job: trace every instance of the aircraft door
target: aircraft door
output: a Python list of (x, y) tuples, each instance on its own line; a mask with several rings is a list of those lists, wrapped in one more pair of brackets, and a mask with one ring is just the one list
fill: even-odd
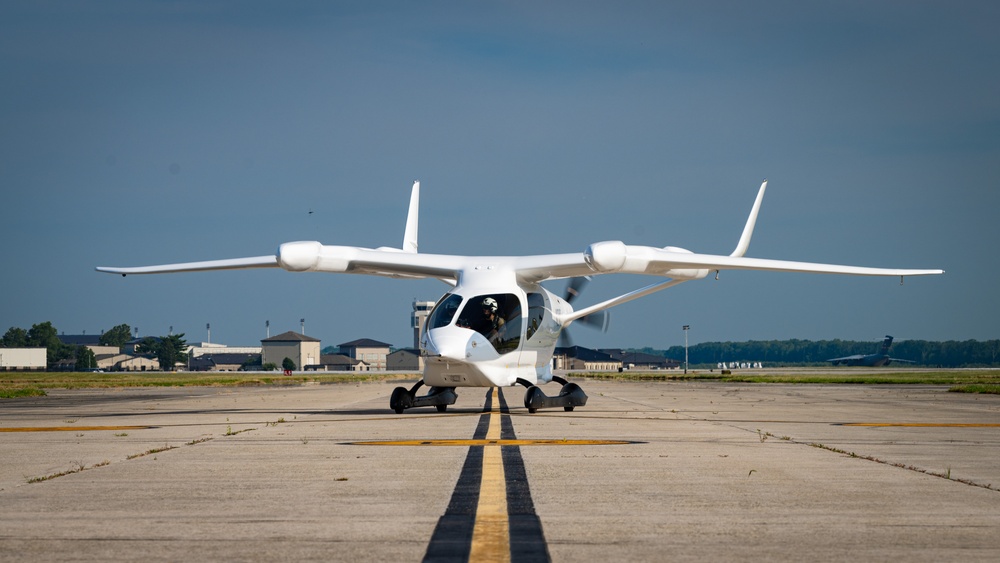
[[(457, 326), (468, 328), (476, 331), (486, 337), (500, 355), (518, 353), (523, 335), (523, 320), (521, 299), (518, 295), (511, 293), (498, 293), (478, 295), (467, 300), (456, 322)], [(511, 357), (511, 364), (517, 364), (517, 357)]]
[(531, 364), (537, 367), (537, 360), (539, 356), (548, 358), (556, 343), (561, 327), (553, 321), (551, 312), (552, 304), (546, 297), (542, 288), (537, 291), (528, 291), (527, 296), (528, 312), (525, 319), (526, 329), (526, 340), (522, 350), (522, 356), (532, 353)]

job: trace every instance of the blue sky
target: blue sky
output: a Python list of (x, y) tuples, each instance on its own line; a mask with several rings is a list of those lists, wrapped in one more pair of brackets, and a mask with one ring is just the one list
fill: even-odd
[[(667, 347), (683, 343), (682, 324), (691, 325), (690, 340), (805, 339), (997, 339), (999, 261), (993, 256), (1000, 230), (1000, 8), (990, 2), (615, 2), (289, 2), (0, 2), (0, 234), (4, 243), (0, 329), (49, 321), (66, 334), (95, 334), (124, 322), (151, 336), (183, 331), (189, 341), (203, 341), (210, 322), (213, 341), (242, 346), (259, 342), (269, 319), (272, 334), (300, 327), (327, 345), (367, 337), (406, 347), (411, 300), (435, 300), (448, 288), (439, 282), (283, 272), (279, 270), (119, 277), (95, 273), (96, 265), (127, 266), (263, 255), (292, 239), (371, 247), (400, 245), (411, 181), (422, 181), (420, 244), (423, 252), (502, 255), (577, 252), (602, 239), (728, 255), (735, 245), (761, 179), (769, 178), (769, 188), (748, 256), (887, 267), (945, 268), (946, 275), (906, 280), (727, 271), (719, 279), (688, 284), (615, 308), (608, 334), (573, 326), (575, 343), (592, 347)], [(649, 283), (635, 275), (597, 277), (578, 302), (588, 304)]]

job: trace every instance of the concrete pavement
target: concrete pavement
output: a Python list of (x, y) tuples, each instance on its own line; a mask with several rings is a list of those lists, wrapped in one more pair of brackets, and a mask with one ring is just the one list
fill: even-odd
[[(489, 447), (503, 448), (503, 465), (511, 522), (513, 559), (590, 560), (841, 560), (996, 561), (1000, 549), (1000, 397), (949, 393), (942, 387), (583, 382), (589, 404), (571, 413), (545, 410), (530, 416), (521, 406), (523, 388), (503, 391), (510, 412), (484, 413), (486, 389), (458, 389), (459, 401), (442, 415), (430, 408), (394, 415), (387, 406), (394, 383), (311, 385), (296, 387), (57, 390), (44, 397), (0, 401), (0, 560), (316, 560), (417, 561), (432, 553), (439, 534), (462, 521), (460, 508), (478, 499), (478, 483), (491, 473)], [(488, 423), (506, 423), (498, 445), (436, 445), (438, 440), (486, 439)], [(541, 542), (518, 543), (516, 530), (535, 518)], [(416, 439), (417, 446), (354, 445)], [(514, 450), (510, 438), (530, 441)], [(462, 543), (460, 532), (448, 541)]]

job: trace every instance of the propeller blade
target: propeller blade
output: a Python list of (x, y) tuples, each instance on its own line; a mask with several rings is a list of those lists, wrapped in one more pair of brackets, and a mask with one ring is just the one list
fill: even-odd
[(574, 345), (571, 337), (567, 329), (564, 329), (560, 332), (557, 343), (557, 346), (561, 348), (572, 348)]
[(580, 318), (575, 322), (580, 322), (590, 327), (599, 329), (603, 332), (607, 332), (610, 320), (610, 311), (604, 310)]
[[(607, 332), (610, 321), (610, 312), (605, 310), (597, 312), (575, 320), (574, 323), (581, 323), (588, 327), (598, 329), (603, 332)], [(568, 328), (564, 328), (560, 333), (557, 346), (564, 348), (573, 347), (573, 342)]]
[(578, 277), (570, 278), (568, 282), (564, 299), (568, 303), (572, 303), (577, 298), (584, 288), (591, 280), (591, 276), (584, 276), (582, 277)]

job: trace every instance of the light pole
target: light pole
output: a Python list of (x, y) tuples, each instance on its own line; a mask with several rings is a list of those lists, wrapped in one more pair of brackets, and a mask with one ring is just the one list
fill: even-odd
[(684, 373), (687, 374), (688, 372), (688, 332), (691, 326), (687, 325), (683, 325), (683, 328), (685, 340), (685, 364)]
[(306, 319), (302, 318), (300, 320), (300, 331), (303, 336), (304, 334), (304, 326), (305, 320)]
[(207, 337), (207, 341), (210, 345), (211, 341), (211, 334), (210, 323), (206, 323)]
[(269, 320), (266, 320), (265, 322), (266, 334), (266, 338), (270, 338), (269, 331)]

